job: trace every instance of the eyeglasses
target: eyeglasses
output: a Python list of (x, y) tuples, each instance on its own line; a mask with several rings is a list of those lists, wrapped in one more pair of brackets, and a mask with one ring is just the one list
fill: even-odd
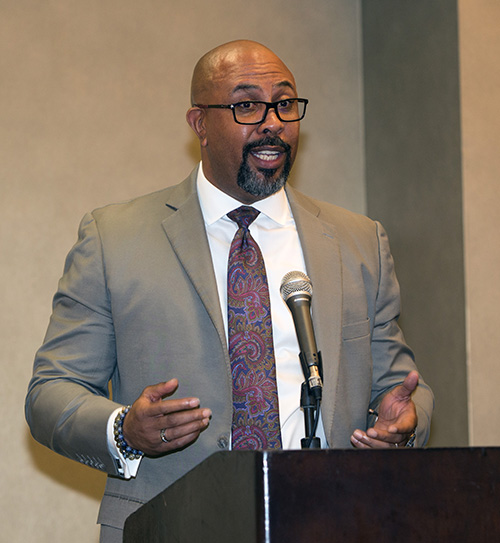
[(236, 123), (244, 125), (255, 125), (264, 122), (269, 110), (274, 109), (279, 120), (283, 122), (297, 122), (304, 118), (308, 99), (296, 98), (291, 99), (286, 99), (275, 102), (253, 101), (245, 101), (226, 105), (220, 104), (212, 105), (194, 104), (194, 107), (203, 108), (231, 109)]

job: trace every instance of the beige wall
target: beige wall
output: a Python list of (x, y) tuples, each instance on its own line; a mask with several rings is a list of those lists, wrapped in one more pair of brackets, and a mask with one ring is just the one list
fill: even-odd
[(500, 3), (492, 0), (459, 0), (459, 22), (461, 73), (461, 94), (464, 226), (468, 346), (470, 444), (475, 446), (500, 445), (500, 405), (498, 387), (500, 380), (500, 318), (498, 308), (500, 304), (500, 212), (500, 62)]
[(359, 2), (355, 0), (293, 0), (213, 2), (204, 1), (132, 0), (0, 0), (0, 281), (2, 308), (0, 315), (2, 425), (0, 429), (4, 463), (0, 478), (1, 541), (88, 542), (97, 540), (96, 513), (104, 482), (104, 475), (67, 460), (39, 446), (30, 437), (24, 420), (23, 404), (34, 353), (42, 339), (49, 318), (51, 298), (62, 270), (64, 257), (74, 241), (79, 220), (86, 210), (173, 184), (186, 176), (197, 159), (196, 143), (184, 121), (191, 71), (197, 58), (214, 45), (243, 36), (266, 43), (285, 59), (296, 75), (301, 94), (312, 101), (303, 127), (302, 152), (295, 174), (295, 185), (309, 193), (362, 212), (365, 207), (363, 169)]

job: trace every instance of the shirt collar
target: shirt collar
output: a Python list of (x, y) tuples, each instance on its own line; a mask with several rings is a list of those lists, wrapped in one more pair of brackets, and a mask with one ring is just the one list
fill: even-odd
[[(197, 176), (197, 188), (200, 205), (205, 222), (208, 226), (222, 218), (229, 212), (239, 207), (244, 204), (233, 198), (219, 189), (206, 178), (203, 172), (202, 164), (200, 163)], [(290, 208), (285, 191), (283, 188), (276, 193), (262, 200), (255, 202), (252, 206), (278, 224), (283, 225), (293, 220)]]

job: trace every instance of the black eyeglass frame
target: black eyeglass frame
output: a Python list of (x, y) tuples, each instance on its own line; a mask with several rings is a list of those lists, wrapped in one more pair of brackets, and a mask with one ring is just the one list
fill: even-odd
[[(270, 109), (274, 109), (279, 120), (283, 122), (296, 122), (301, 121), (304, 117), (307, 109), (308, 99), (300, 98), (290, 98), (288, 99), (282, 99), (275, 102), (268, 102), (256, 100), (246, 100), (231, 104), (212, 104), (208, 105), (204, 104), (193, 104), (193, 107), (196, 107), (204, 109), (232, 109), (234, 121), (238, 124), (245, 125), (257, 125), (264, 122)], [(257, 122), (242, 122), (237, 119), (235, 108), (240, 105), (249, 103), (256, 104), (264, 104), (266, 107), (262, 119)], [(304, 109), (300, 118), (292, 120), (281, 119), (278, 109), (278, 105), (283, 102), (296, 102), (304, 104)]]

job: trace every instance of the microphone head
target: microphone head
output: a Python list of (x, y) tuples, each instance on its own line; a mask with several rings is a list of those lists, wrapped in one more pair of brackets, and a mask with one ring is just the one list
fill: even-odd
[(290, 271), (282, 279), (280, 289), (281, 298), (286, 302), (290, 297), (298, 294), (307, 296), (311, 299), (313, 290), (310, 278), (304, 273), (300, 271)]

